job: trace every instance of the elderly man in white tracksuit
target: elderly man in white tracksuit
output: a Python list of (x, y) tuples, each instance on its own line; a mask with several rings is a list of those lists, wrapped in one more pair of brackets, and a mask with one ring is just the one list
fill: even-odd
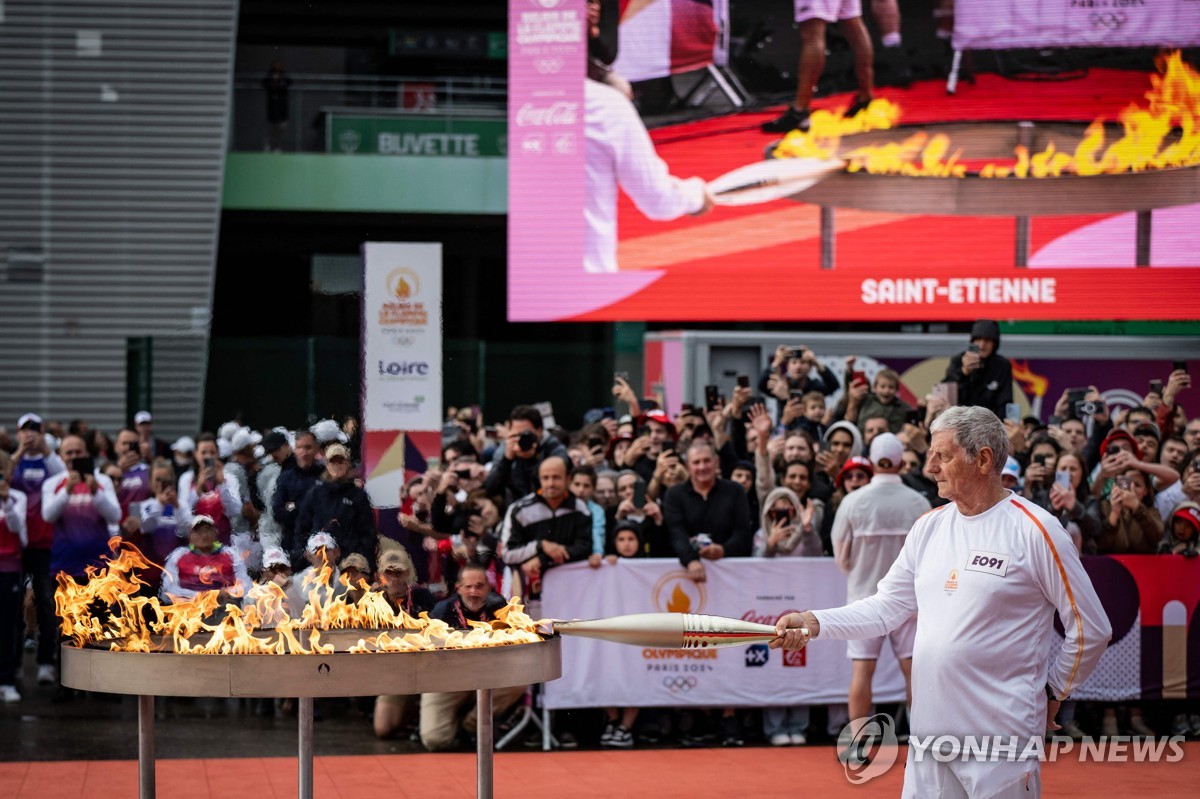
[[(980, 407), (953, 407), (933, 422), (927, 469), (950, 504), (927, 513), (914, 524), (897, 559), (872, 596), (840, 608), (789, 614), (779, 620), (774, 648), (801, 649), (811, 638), (854, 639), (878, 637), (898, 628), (916, 613), (917, 627), (913, 654), (911, 736), (902, 797), (1039, 798), (1040, 764), (1031, 746), (1053, 723), (1059, 704), (1086, 679), (1108, 644), (1112, 629), (1068, 535), (1051, 515), (1003, 487), (999, 478), (1009, 450), (1005, 430), (993, 412)], [(971, 742), (964, 757), (934, 757), (926, 747), (936, 738), (941, 755), (961, 753), (952, 742), (968, 738), (1019, 742), (1015, 749), (991, 746), (990, 757), (977, 755)], [(1046, 668), (1056, 609), (1065, 629), (1065, 641)]]
[[(901, 552), (910, 529), (917, 520), (931, 509), (930, 503), (923, 495), (903, 484), (899, 476), (903, 461), (903, 445), (893, 433), (882, 433), (871, 439), (870, 457), (876, 471), (868, 485), (847, 495), (838, 508), (832, 527), (832, 543), (836, 561), (840, 569), (848, 575), (847, 601), (852, 602), (875, 594), (880, 581), (887, 573)], [(873, 677), (885, 636), (849, 641), (846, 653), (853, 663), (849, 699), (850, 719), (860, 720), (868, 716), (871, 710)], [(903, 672), (911, 699), (910, 673), (917, 619), (913, 617), (888, 633), (886, 638)]]

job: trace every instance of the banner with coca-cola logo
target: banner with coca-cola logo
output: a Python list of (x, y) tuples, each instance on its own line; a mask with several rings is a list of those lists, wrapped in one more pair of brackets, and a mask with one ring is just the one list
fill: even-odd
[[(851, 671), (844, 641), (818, 640), (800, 652), (771, 651), (765, 644), (721, 649), (681, 650), (637, 647), (568, 636), (562, 641), (563, 677), (546, 685), (546, 704), (551, 708), (630, 706), (781, 706), (846, 702)], [(625, 559), (593, 569), (585, 564), (572, 564), (547, 571), (543, 584), (542, 615), (561, 619), (592, 618), (635, 613), (660, 612), (702, 613), (770, 624), (789, 611), (844, 605), (846, 598), (846, 579), (831, 558), (732, 558), (706, 563), (707, 579), (702, 584), (692, 581), (676, 559)], [(904, 683), (891, 651), (885, 644), (873, 685), (877, 702), (896, 702), (904, 699)]]
[(1200, 3), (1194, 0), (1025, 0), (1004, 4), (975, 0), (960, 0), (955, 5), (954, 46), (959, 49), (1009, 49), (1039, 47), (1188, 47), (1200, 44)]

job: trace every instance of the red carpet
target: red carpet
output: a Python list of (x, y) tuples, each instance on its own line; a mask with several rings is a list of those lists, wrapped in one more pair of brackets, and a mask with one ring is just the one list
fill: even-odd
[[(575, 320), (636, 319), (686, 320), (700, 318), (729, 321), (823, 319), (832, 312), (820, 298), (857, 296), (864, 277), (974, 275), (1009, 276), (1013, 275), (1016, 221), (1009, 217), (953, 217), (922, 215), (918, 206), (909, 215), (837, 210), (836, 270), (819, 270), (818, 208), (789, 201), (739, 207), (720, 207), (705, 216), (666, 222), (648, 220), (623, 193), (618, 204), (621, 270), (662, 270), (665, 276), (637, 294)], [(1142, 101), (1151, 84), (1147, 73), (1096, 69), (1080, 80), (1061, 82), (1019, 82), (981, 74), (976, 85), (963, 85), (956, 96), (945, 95), (943, 81), (923, 81), (906, 90), (884, 89), (879, 94), (901, 105), (903, 124), (943, 120), (1091, 120), (1101, 115), (1112, 120), (1125, 106)], [(758, 125), (778, 113), (772, 109), (652, 130), (658, 152), (676, 176), (711, 179), (740, 166), (763, 160), (764, 147), (781, 136), (759, 132)], [(1034, 217), (1031, 226), (1031, 255), (1053, 240), (1108, 215)], [(1109, 268), (1078, 275), (1088, 291), (1125, 293), (1132, 271)], [(1136, 279), (1147, 291), (1169, 293), (1178, 289), (1179, 273), (1142, 269)], [(816, 102), (816, 108), (847, 107), (853, 98), (845, 94)], [(1061, 319), (1065, 309), (1051, 304), (1027, 312)], [(1070, 197), (1063, 197), (1063, 210), (1070, 211)]]
[[(864, 787), (848, 784), (830, 747), (778, 749), (760, 748), (608, 752), (498, 753), (495, 762), (495, 797), (519, 799), (549, 796), (667, 799), (690, 797), (822, 797), (899, 796), (903, 775), (899, 765)], [(474, 756), (465, 754), (408, 755), (316, 758), (314, 769), (314, 794), (321, 799), (359, 799), (375, 796), (451, 799), (475, 796)], [(1194, 797), (1200, 782), (1200, 743), (1184, 744), (1185, 756), (1179, 763), (1082, 764), (1074, 760), (1043, 765), (1044, 796), (1065, 799), (1151, 795), (1158, 797)], [(171, 799), (289, 798), (296, 796), (296, 768), (292, 759), (247, 759), (161, 760), (158, 765), (157, 795)], [(137, 767), (131, 760), (96, 762), (0, 763), (0, 796), (16, 799), (123, 799), (137, 797)]]

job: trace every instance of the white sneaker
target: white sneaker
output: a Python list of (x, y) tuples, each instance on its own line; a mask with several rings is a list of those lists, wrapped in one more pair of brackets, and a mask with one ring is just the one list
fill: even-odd
[(807, 740), (805, 733), (792, 733), (790, 736), (790, 743), (796, 746), (807, 745)]
[(57, 672), (54, 666), (50, 664), (40, 664), (37, 670), (37, 683), (41, 685), (48, 685), (58, 683), (58, 677)]
[(11, 685), (0, 685), (0, 700), (4, 703), (15, 703), (21, 701), (21, 696), (15, 687)]
[(770, 744), (773, 746), (786, 746), (791, 745), (791, 736), (785, 732), (774, 733), (770, 738)]

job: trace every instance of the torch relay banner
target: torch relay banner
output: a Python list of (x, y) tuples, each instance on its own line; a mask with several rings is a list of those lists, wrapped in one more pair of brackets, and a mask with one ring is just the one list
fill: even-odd
[[(363, 246), (364, 274), (362, 306), (363, 395), (362, 400), (363, 457), (366, 488), (375, 507), (397, 506), (399, 490), (408, 473), (423, 471), (426, 456), (437, 457), (442, 419), (441, 253), (441, 243), (368, 243)], [(427, 450), (433, 444), (432, 452), (418, 451), (418, 444)]]
[[(844, 641), (818, 640), (797, 653), (769, 649), (766, 644), (707, 650), (683, 650), (644, 648), (582, 638), (562, 638), (563, 677), (544, 686), (547, 708), (634, 706), (781, 706), (846, 702), (851, 670)], [(548, 570), (543, 581), (541, 616), (563, 619), (585, 619), (644, 612), (702, 613), (773, 625), (780, 616), (790, 611), (843, 605), (846, 598), (846, 580), (831, 558), (729, 559), (706, 563), (707, 581), (695, 584), (675, 559), (625, 559), (593, 569), (582, 562)], [(904, 682), (889, 648), (885, 645), (873, 687), (876, 702), (896, 702), (904, 700)]]
[(959, 49), (1009, 49), (1064, 46), (1071, 47), (1190, 47), (1200, 44), (1200, 3), (1195, 0), (1019, 0), (1004, 4), (980, 0), (958, 0), (955, 6), (954, 48)]

